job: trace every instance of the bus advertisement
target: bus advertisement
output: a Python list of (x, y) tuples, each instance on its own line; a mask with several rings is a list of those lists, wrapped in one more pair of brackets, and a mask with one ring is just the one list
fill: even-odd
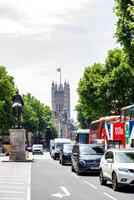
[(91, 122), (90, 127), (90, 132), (89, 137), (90, 143), (94, 143), (100, 140), (105, 149), (108, 149), (109, 147), (134, 148), (134, 105), (130, 105), (121, 109), (121, 116), (117, 115), (118, 116), (110, 116), (101, 118), (98, 120)]

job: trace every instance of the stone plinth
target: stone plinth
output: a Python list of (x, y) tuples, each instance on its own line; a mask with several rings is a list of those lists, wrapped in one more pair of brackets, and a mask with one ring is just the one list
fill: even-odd
[(25, 131), (26, 133), (25, 129), (11, 129), (9, 130), (10, 134), (10, 141), (11, 151), (9, 155), (9, 160), (14, 161), (22, 161), (26, 160), (25, 142)]

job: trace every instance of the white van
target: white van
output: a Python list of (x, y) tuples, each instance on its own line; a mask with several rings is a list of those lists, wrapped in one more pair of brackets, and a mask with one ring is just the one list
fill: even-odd
[(59, 159), (60, 150), (62, 149), (64, 143), (65, 144), (71, 144), (71, 140), (67, 138), (55, 138), (54, 141), (54, 145), (52, 147), (51, 153), (51, 157), (54, 159)]

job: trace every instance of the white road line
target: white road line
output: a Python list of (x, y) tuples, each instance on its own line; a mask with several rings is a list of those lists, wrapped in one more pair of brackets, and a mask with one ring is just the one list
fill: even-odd
[(24, 200), (21, 198), (16, 198), (4, 197), (0, 197), (0, 200)]
[(5, 184), (11, 184), (24, 185), (24, 181), (22, 184), (22, 182), (10, 181), (4, 181), (4, 183), (1, 179), (0, 182), (0, 183)]
[(10, 175), (8, 176), (7, 174), (6, 176), (0, 175), (0, 178), (12, 179), (13, 178), (21, 180), (24, 180), (24, 176), (21, 176), (17, 175), (19, 176), (13, 175), (14, 176)]
[(79, 176), (75, 175), (77, 174), (71, 173), (71, 175), (77, 178), (79, 178)]
[(19, 194), (23, 194), (25, 192), (19, 191), (13, 191), (3, 190), (1, 191), (0, 192), (1, 193), (12, 193)]
[(118, 199), (104, 192), (103, 193), (103, 194), (110, 198), (114, 200), (116, 200)]
[(86, 181), (82, 181), (85, 183), (91, 186), (92, 188), (97, 189), (97, 187)]
[(59, 187), (62, 189), (65, 194), (63, 195), (66, 196), (70, 196), (70, 194), (67, 189), (63, 186)]
[(7, 188), (10, 189), (25, 189), (25, 187), (21, 187), (11, 186), (0, 186), (0, 188), (7, 189)]
[(21, 179), (17, 178), (19, 179), (14, 178), (10, 178), (10, 177), (6, 179), (2, 177), (2, 179), (0, 176), (0, 180), (3, 181), (7, 180), (8, 181), (12, 181), (21, 182), (25, 182), (25, 179)]
[(30, 195), (31, 197), (30, 192), (31, 178), (31, 164), (30, 162), (29, 170), (28, 183), (27, 197), (27, 200), (30, 200)]

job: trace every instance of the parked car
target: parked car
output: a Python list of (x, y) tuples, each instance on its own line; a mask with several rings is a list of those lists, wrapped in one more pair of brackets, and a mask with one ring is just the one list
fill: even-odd
[(64, 144), (62, 149), (60, 150), (59, 163), (62, 165), (67, 164), (65, 163), (70, 164), (71, 164), (71, 157), (73, 146), (73, 144)]
[(35, 154), (39, 154), (43, 155), (43, 145), (41, 144), (34, 144), (32, 147), (32, 154), (34, 155)]
[(73, 147), (71, 159), (71, 168), (72, 172), (76, 171), (77, 175), (78, 175), (84, 172), (99, 172), (99, 168), (100, 160), (104, 152), (103, 148), (100, 147), (100, 145), (94, 144), (75, 144)]
[(60, 151), (63, 147), (63, 144), (71, 144), (71, 140), (66, 138), (55, 138), (54, 141), (54, 145), (52, 146), (51, 155), (51, 156), (54, 160), (59, 159)]
[(130, 185), (134, 185), (134, 148), (133, 150), (125, 149), (108, 149), (103, 156), (100, 163), (100, 184), (102, 185), (106, 185), (107, 181), (111, 181), (112, 183), (113, 190), (119, 190), (121, 186)]

